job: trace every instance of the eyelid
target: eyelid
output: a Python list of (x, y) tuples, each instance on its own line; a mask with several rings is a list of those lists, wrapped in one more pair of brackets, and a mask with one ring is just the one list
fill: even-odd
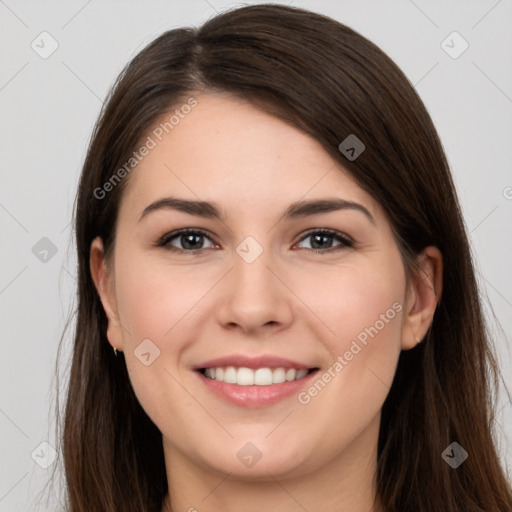
[(301, 237), (298, 241), (299, 242), (310, 236), (314, 234), (321, 233), (325, 233), (329, 235), (337, 238), (341, 240), (346, 244), (352, 246), (350, 245), (355, 245), (355, 241), (350, 237), (344, 233), (333, 229), (327, 228), (312, 228), (303, 233)]
[(304, 248), (306, 251), (316, 253), (324, 253), (328, 254), (345, 249), (356, 248), (356, 242), (350, 237), (344, 233), (339, 231), (328, 228), (313, 228), (308, 230), (301, 235), (301, 238), (293, 245), (296, 245), (311, 236), (317, 234), (326, 234), (331, 237), (337, 239), (340, 243), (340, 245), (332, 247), (326, 249)]
[(212, 234), (205, 230), (200, 228), (184, 228), (176, 230), (164, 234), (163, 236), (159, 238), (155, 244), (157, 246), (166, 248), (175, 249), (179, 251), (191, 253), (201, 251), (205, 249), (184, 250), (168, 245), (170, 241), (182, 235), (189, 234), (200, 234), (211, 240), (215, 245), (219, 245), (215, 240)]

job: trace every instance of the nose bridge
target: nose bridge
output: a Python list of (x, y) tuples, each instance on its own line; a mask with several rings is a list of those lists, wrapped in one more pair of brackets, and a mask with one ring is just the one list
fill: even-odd
[(272, 257), (268, 248), (264, 249), (253, 237), (247, 237), (236, 249), (236, 254), (234, 258), (234, 279), (238, 294), (241, 292), (243, 296), (246, 292), (255, 294), (262, 292), (267, 294), (272, 292), (275, 283), (270, 282), (273, 277), (268, 267), (272, 265)]
[(219, 320), (225, 324), (238, 324), (246, 330), (256, 329), (270, 323), (286, 324), (291, 319), (291, 307), (285, 290), (282, 284), (270, 269), (275, 267), (271, 250), (258, 242), (254, 236), (248, 236), (236, 247), (236, 251), (233, 257), (233, 268), (231, 272), (219, 312)]
[(234, 257), (234, 269), (233, 282), (234, 290), (239, 301), (242, 300), (248, 305), (254, 302), (253, 306), (261, 307), (258, 303), (262, 298), (266, 304), (270, 304), (270, 298), (275, 296), (276, 290), (276, 285), (275, 278), (268, 267), (272, 265), (272, 256), (270, 248), (266, 245), (265, 249), (253, 236), (247, 236), (236, 248), (236, 253)]

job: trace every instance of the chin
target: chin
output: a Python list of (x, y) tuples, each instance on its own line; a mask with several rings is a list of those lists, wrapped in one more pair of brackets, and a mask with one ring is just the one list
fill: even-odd
[(308, 457), (300, 448), (281, 444), (277, 446), (264, 438), (254, 438), (254, 441), (249, 441), (250, 437), (245, 436), (243, 440), (236, 440), (212, 453), (211, 448), (207, 452), (203, 450), (198, 455), (202, 461), (202, 465), (207, 466), (209, 470), (223, 474), (229, 474), (231, 479), (253, 481), (263, 481), (275, 478), (285, 478), (308, 473), (313, 465), (307, 461)]

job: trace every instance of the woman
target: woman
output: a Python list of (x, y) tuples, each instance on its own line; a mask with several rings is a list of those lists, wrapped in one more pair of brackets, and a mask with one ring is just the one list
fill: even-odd
[(77, 326), (63, 432), (63, 449), (70, 511), (256, 510), (447, 511), (512, 511), (512, 496), (493, 442), (491, 396), (499, 372), (490, 348), (462, 216), (443, 149), (425, 107), (402, 72), (379, 48), (346, 26), (318, 14), (279, 5), (255, 5), (220, 14), (198, 29), (173, 29), (154, 40), (127, 65), (112, 90), (95, 129), (82, 172), (75, 211), (79, 273)]

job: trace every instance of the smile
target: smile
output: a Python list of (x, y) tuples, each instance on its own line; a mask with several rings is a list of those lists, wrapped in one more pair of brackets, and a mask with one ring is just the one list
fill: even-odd
[(281, 401), (298, 393), (309, 384), (314, 375), (319, 371), (319, 367), (276, 356), (266, 355), (251, 357), (241, 354), (237, 354), (203, 362), (193, 367), (194, 373), (198, 376), (208, 392), (225, 402), (239, 407), (252, 408), (263, 408)]
[(206, 378), (230, 384), (236, 384), (240, 386), (248, 386), (252, 385), (261, 386), (265, 386), (298, 380), (303, 378), (314, 369), (300, 369), (279, 367), (275, 368), (264, 367), (256, 369), (241, 367), (228, 366), (228, 367), (207, 368), (202, 371)]

